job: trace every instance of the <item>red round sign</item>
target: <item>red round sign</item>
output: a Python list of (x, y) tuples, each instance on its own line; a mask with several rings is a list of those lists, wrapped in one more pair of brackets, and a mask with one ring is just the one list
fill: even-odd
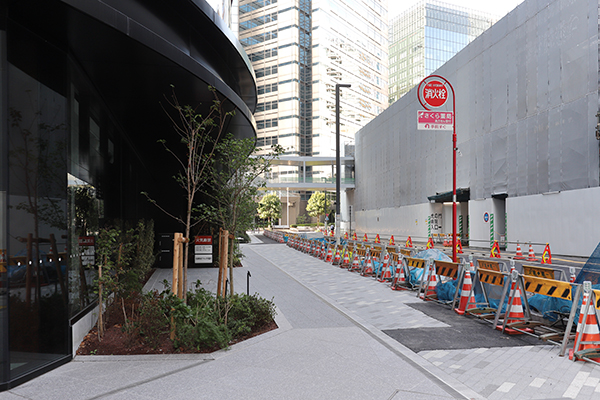
[(430, 81), (423, 87), (422, 98), (426, 104), (432, 107), (440, 107), (446, 103), (447, 99), (448, 92), (444, 84), (438, 81)]

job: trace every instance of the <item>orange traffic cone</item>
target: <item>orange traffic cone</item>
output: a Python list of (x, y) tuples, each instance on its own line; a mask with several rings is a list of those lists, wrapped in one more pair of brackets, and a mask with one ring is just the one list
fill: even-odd
[[(510, 308), (510, 312), (508, 314), (506, 323), (509, 324), (517, 322), (524, 321), (525, 318), (523, 309), (520, 289), (517, 283), (513, 281), (511, 285), (511, 289), (512, 299)], [(520, 331), (522, 331), (533, 333), (533, 329), (529, 328), (522, 328), (518, 331), (512, 328), (506, 327), (505, 332), (512, 335), (515, 334), (521, 334), (525, 333)], [(504, 325), (500, 324), (495, 327), (499, 330), (502, 330), (503, 326)]]
[(332, 258), (333, 256), (331, 248), (328, 248), (327, 253), (327, 255), (325, 259), (325, 262), (332, 262)]
[(551, 252), (549, 246), (549, 244), (547, 243), (544, 250), (542, 254), (542, 257), (541, 264), (552, 264), (552, 257)]
[(431, 236), (430, 238), (429, 236), (428, 241), (426, 247), (426, 249), (430, 249), (434, 248), (434, 243)]
[(495, 240), (493, 245), (492, 246), (490, 256), (492, 258), (501, 258), (499, 246), (497, 240)]
[(447, 235), (445, 233), (443, 243), (443, 247), (450, 247), (451, 245), (449, 243)]
[(339, 249), (336, 248), (335, 256), (334, 257), (332, 263), (334, 265), (338, 265), (340, 263), (341, 259), (341, 255)]
[(529, 251), (528, 258), (525, 260), (530, 261), (538, 261), (535, 256), (532, 245), (531, 246), (531, 242), (529, 245)]
[(389, 244), (391, 246), (395, 246), (394, 238), (393, 234), (390, 239)]
[(455, 308), (454, 311), (460, 315), (464, 315), (466, 308), (469, 303), (475, 303), (474, 298), (471, 302), (469, 296), (472, 289), (472, 281), (470, 271), (467, 269), (464, 274), (463, 283), (460, 300), (458, 308)]
[(407, 239), (405, 246), (406, 247), (408, 248), (412, 248), (413, 246), (411, 237), (409, 236)]
[(391, 280), (392, 277), (389, 262), (389, 255), (387, 252), (384, 257), (383, 263), (381, 269), (378, 280), (379, 282), (383, 282)]
[[(598, 353), (600, 350), (600, 333), (594, 305), (589, 303), (591, 302), (590, 294), (586, 291), (584, 291), (584, 296), (581, 308), (579, 320), (577, 327), (574, 348), (569, 350), (569, 359), (572, 360), (575, 353), (585, 350), (597, 350), (593, 353)], [(593, 360), (598, 361), (599, 357), (587, 357)], [(587, 313), (584, 319), (583, 315), (586, 307), (587, 309)]]
[(353, 259), (351, 267), (348, 269), (351, 271), (356, 271), (360, 269), (360, 261), (358, 255), (359, 254), (355, 254)]
[(340, 268), (346, 268), (350, 266), (349, 253), (350, 252), (346, 250), (344, 253), (344, 255), (341, 265), (340, 263)]
[(435, 274), (432, 266), (430, 270), (431, 277), (429, 281), (428, 286), (424, 294), (422, 293), (420, 297), (422, 299), (427, 301), (437, 297), (436, 289), (437, 283), (437, 278)]
[(392, 290), (407, 290), (406, 283), (406, 279), (402, 265), (399, 263), (396, 267), (396, 272), (395, 272), (393, 281), (391, 287)]
[(522, 250), (520, 246), (519, 242), (517, 242), (516, 255), (514, 258), (514, 259), (519, 260), (524, 260), (525, 258), (523, 255)]
[(361, 273), (362, 276), (369, 276), (373, 274), (373, 269), (371, 257), (369, 256), (366, 261), (364, 269)]

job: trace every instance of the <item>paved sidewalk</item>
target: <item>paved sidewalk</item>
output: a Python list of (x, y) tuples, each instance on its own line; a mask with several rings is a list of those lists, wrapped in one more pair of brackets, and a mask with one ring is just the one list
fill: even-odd
[[(587, 399), (600, 396), (600, 367), (559, 357), (557, 346), (530, 345), (519, 340), (497, 337), (493, 340), (514, 340), (505, 347), (466, 347), (452, 350), (446, 343), (428, 343), (428, 336), (447, 331), (450, 337), (457, 335), (452, 316), (440, 316), (426, 307), (412, 292), (392, 292), (387, 285), (334, 266), (267, 239), (262, 243), (254, 236), (251, 244), (243, 245), (244, 267), (234, 269), (235, 291), (246, 292), (247, 274), (250, 270), (250, 292), (274, 300), (278, 310), (277, 319), (278, 329), (209, 355), (129, 356), (78, 356), (70, 363), (0, 395), (0, 399), (279, 399), (485, 399), (541, 399), (564, 398)], [(209, 291), (216, 287), (217, 268), (189, 269), (189, 285), (198, 278)], [(170, 270), (158, 270), (147, 286), (162, 289), (162, 279), (170, 279)], [(404, 345), (408, 332), (421, 334), (423, 343)], [(490, 337), (496, 332), (489, 328)]]

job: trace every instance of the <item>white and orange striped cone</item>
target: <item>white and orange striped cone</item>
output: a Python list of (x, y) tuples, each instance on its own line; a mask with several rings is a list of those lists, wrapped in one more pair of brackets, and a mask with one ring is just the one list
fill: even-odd
[[(515, 280), (511, 284), (511, 289), (512, 299), (509, 312), (507, 316), (505, 316), (507, 325), (513, 323), (519, 322), (525, 320), (524, 312), (522, 304), (521, 292), (519, 286)], [(503, 330), (509, 334), (522, 334), (525, 332), (534, 333), (533, 329), (529, 328), (521, 328), (517, 330), (507, 327)], [(503, 326), (504, 325), (500, 324), (496, 326), (496, 330), (502, 330)]]
[(325, 259), (325, 262), (332, 262), (333, 258), (333, 256), (331, 248), (328, 248), (327, 251), (327, 255)]
[(404, 271), (404, 269), (400, 263), (399, 263), (396, 268), (396, 272), (395, 272), (393, 281), (391, 287), (392, 290), (408, 290), (406, 279)]
[(443, 247), (450, 247), (451, 245), (449, 244), (447, 235), (445, 233), (443, 243)]
[(420, 298), (427, 301), (437, 297), (436, 287), (437, 285), (437, 277), (433, 270), (433, 266), (430, 271), (431, 277), (428, 284), (427, 288), (425, 292), (421, 294)]
[(356, 271), (360, 269), (360, 261), (357, 253), (356, 253), (353, 258), (352, 264), (350, 268), (348, 269), (351, 271)]
[(344, 256), (340, 265), (340, 268), (348, 268), (350, 265), (349, 252), (347, 249), (344, 253)]
[[(576, 329), (576, 333), (574, 343), (574, 347), (576, 346), (579, 339), (579, 337), (584, 326), (584, 312), (585, 308), (589, 302), (589, 291), (584, 291), (582, 303), (580, 309), (579, 318)], [(569, 359), (572, 360), (573, 358), (574, 348), (569, 350)]]
[(570, 275), (569, 283), (575, 283), (576, 279), (575, 268), (573, 267), (569, 267)]
[(521, 247), (518, 241), (517, 243), (516, 254), (514, 258), (514, 259), (519, 260), (524, 260), (525, 258), (523, 255)]
[(369, 256), (367, 259), (366, 264), (364, 269), (361, 273), (362, 276), (369, 276), (373, 274), (373, 269), (371, 257)]
[[(383, 260), (382, 266), (380, 267), (379, 276), (377, 280), (380, 282), (389, 281), (391, 278), (391, 272), (389, 268), (389, 253), (386, 252), (386, 253)], [(385, 274), (387, 277), (386, 279), (384, 276)]]
[(469, 296), (472, 290), (472, 281), (470, 271), (466, 270), (464, 275), (462, 288), (461, 295), (458, 308), (453, 309), (457, 314), (462, 315), (465, 313), (468, 303), (473, 303), (474, 301), (470, 302)]
[(536, 257), (535, 256), (532, 245), (531, 246), (531, 242), (529, 245), (529, 251), (527, 261), (538, 261)]
[[(579, 318), (579, 323), (577, 324), (576, 335), (573, 349), (569, 349), (569, 359), (573, 360), (574, 354), (583, 350), (598, 350), (593, 353), (600, 353), (600, 333), (594, 305), (589, 303), (592, 301), (591, 296), (589, 291), (585, 290)], [(594, 361), (598, 361), (600, 358), (596, 357), (587, 357)], [(586, 307), (587, 309), (587, 315), (583, 316)]]
[(339, 265), (341, 260), (341, 256), (340, 251), (339, 249), (336, 249), (335, 255), (332, 262), (333, 265)]
[(388, 282), (392, 280), (392, 267), (389, 263), (389, 256), (385, 255), (388, 257), (388, 260), (384, 260), (382, 267), (382, 270), (380, 274), (380, 278), (377, 280), (380, 282)]

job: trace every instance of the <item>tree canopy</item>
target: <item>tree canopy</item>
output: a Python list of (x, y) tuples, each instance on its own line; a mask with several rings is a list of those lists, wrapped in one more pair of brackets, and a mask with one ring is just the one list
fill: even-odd
[(319, 224), (320, 216), (328, 213), (331, 207), (331, 202), (326, 196), (324, 192), (314, 192), (309, 199), (306, 209), (307, 213), (312, 217), (317, 217), (317, 227)]
[(276, 194), (272, 193), (270, 194), (266, 194), (260, 201), (258, 207), (258, 212), (260, 217), (268, 219), (270, 227), (272, 225), (272, 220), (280, 218), (281, 214), (281, 202), (279, 198)]

